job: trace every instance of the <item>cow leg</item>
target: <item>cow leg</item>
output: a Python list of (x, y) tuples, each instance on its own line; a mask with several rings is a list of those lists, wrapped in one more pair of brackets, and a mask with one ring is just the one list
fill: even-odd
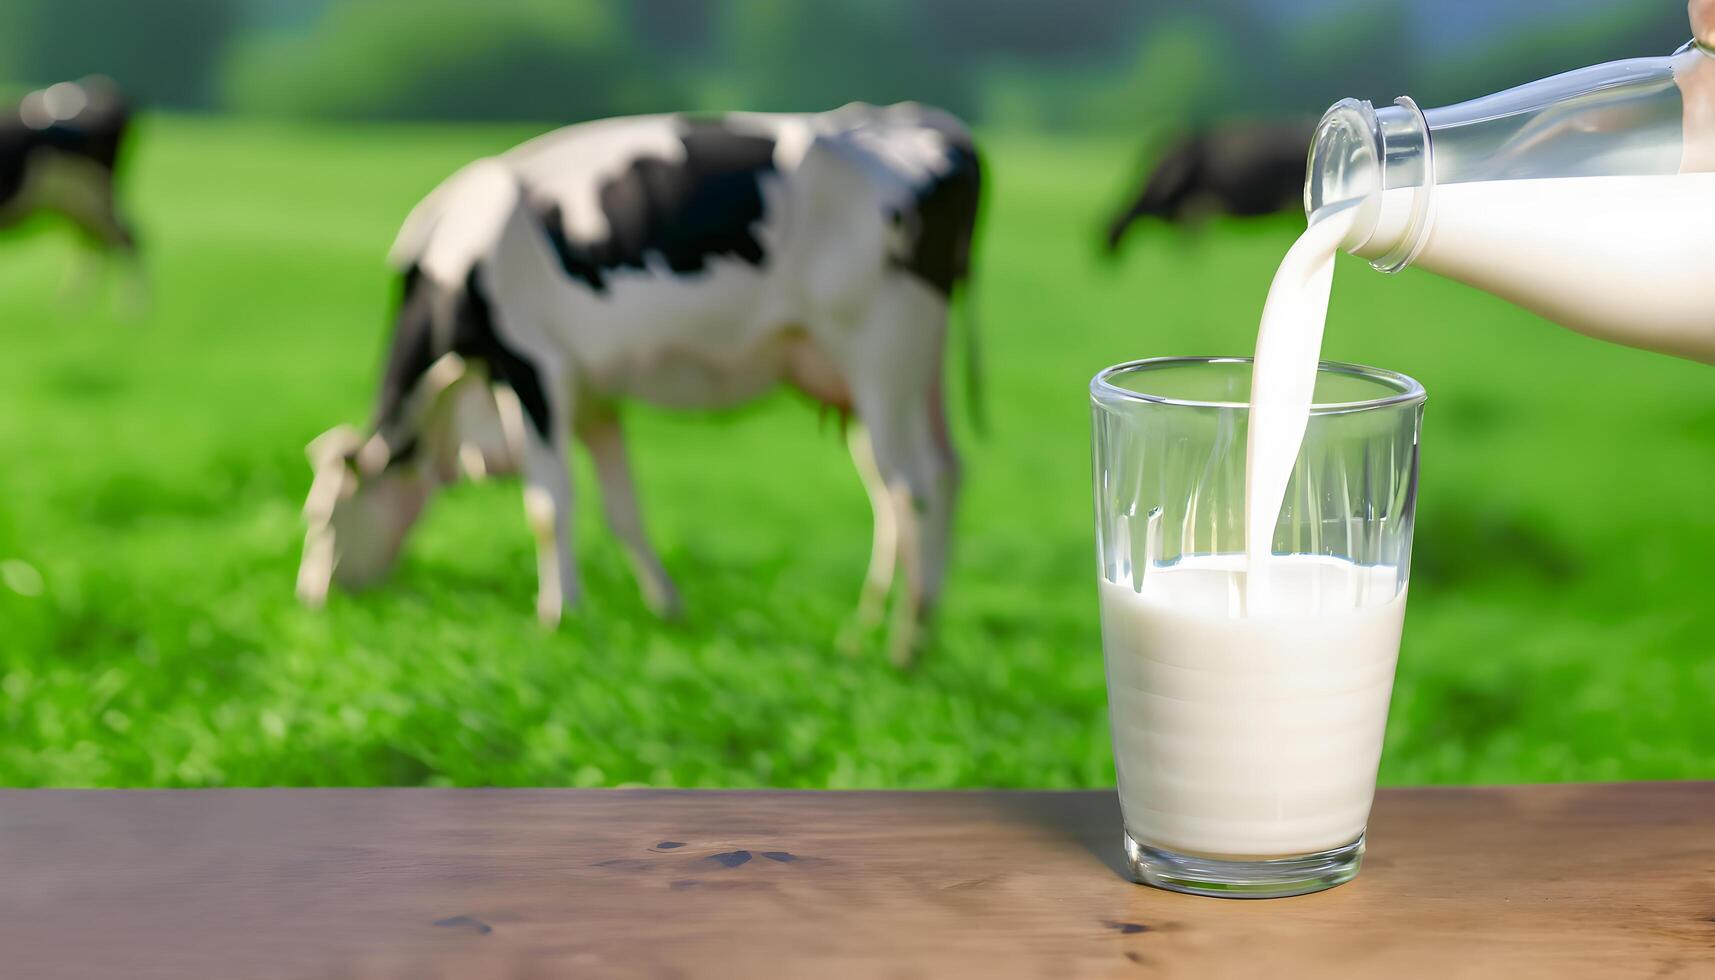
[(83, 308), (91, 295), (102, 266), (101, 256), (80, 237), (72, 251), (71, 257), (64, 269), (57, 290), (57, 299), (60, 303)]
[(956, 463), (947, 435), (940, 388), (941, 355), (946, 317), (945, 300), (915, 282), (895, 280), (875, 298), (861, 333), (852, 386), (858, 419), (869, 431), (876, 467), (891, 496), (903, 592), (895, 600), (888, 649), (896, 663), (908, 663), (917, 647), (918, 628), (932, 612), (944, 579), (957, 485)]
[(942, 450), (937, 439), (939, 398), (921, 393), (902, 402), (890, 413), (891, 436), (876, 436), (877, 470), (884, 473), (895, 519), (895, 530), (903, 588), (895, 602), (889, 632), (889, 654), (896, 663), (908, 664), (917, 649), (919, 628), (931, 618), (943, 586), (950, 541), (952, 512), (957, 490), (956, 462), (950, 452)]
[(943, 574), (941, 564), (947, 551), (944, 542), (951, 506), (951, 484), (938, 469), (932, 450), (925, 400), (921, 395), (898, 402), (883, 400), (866, 411), (860, 398), (859, 413), (871, 430), (877, 470), (884, 481), (893, 521), (901, 586), (894, 598), (888, 644), (889, 656), (897, 663), (908, 664), (917, 649), (919, 628), (934, 607)]
[(679, 594), (646, 536), (618, 417), (604, 412), (597, 419), (579, 425), (578, 435), (590, 452), (600, 486), (604, 513), (609, 527), (622, 543), (647, 606), (662, 619), (677, 619), (682, 611)]
[[(105, 256), (120, 256), (126, 260), (126, 274), (121, 301), (122, 309), (129, 315), (139, 315), (147, 304), (147, 285), (137, 258), (135, 238), (128, 224), (122, 219), (115, 200), (113, 171), (91, 161), (62, 159), (54, 164), (58, 172), (53, 176), (50, 206), (62, 213), (81, 231), (86, 242)], [(93, 276), (90, 263), (81, 258), (62, 284), (62, 295), (71, 295), (74, 290), (81, 290)]]
[(931, 611), (940, 597), (950, 556), (953, 510), (959, 488), (960, 464), (950, 436), (942, 379), (939, 374), (931, 381), (925, 408), (925, 421), (928, 427), (928, 445), (922, 449), (926, 454), (923, 465), (927, 473), (926, 480), (935, 487), (925, 521), (923, 542), (925, 579), (924, 584), (924, 602)]
[(114, 194), (114, 175), (104, 167), (93, 164), (79, 164), (59, 205), (60, 209), (83, 231), (90, 241), (105, 251), (130, 255), (135, 254), (135, 237), (119, 213)]
[(537, 376), (547, 408), (546, 432), (539, 431), (527, 416), (516, 393), (510, 387), (496, 386), (496, 403), (507, 438), (511, 457), (520, 463), (525, 513), (536, 547), (538, 572), (537, 616), (546, 626), (557, 625), (564, 611), (577, 607), (580, 589), (575, 558), (572, 522), (573, 495), (569, 469), (568, 432), (570, 419), (568, 389), (560, 372), (537, 369)]
[(868, 629), (880, 623), (895, 574), (899, 551), (899, 526), (896, 518), (893, 495), (877, 465), (872, 444), (867, 431), (861, 424), (852, 424), (848, 430), (848, 449), (862, 479), (872, 507), (873, 535), (871, 555), (858, 607), (858, 623), (861, 628)]
[(519, 468), (512, 450), (514, 444), (502, 419), (499, 402), (503, 398), (517, 399), (508, 387), (485, 384), (469, 384), (462, 387), (452, 408), (456, 468), (475, 482), (491, 477), (516, 473)]
[(126, 316), (134, 319), (140, 318), (150, 309), (150, 284), (141, 260), (137, 252), (129, 247), (123, 253), (125, 271), (121, 286), (120, 311)]
[(138, 252), (135, 237), (130, 226), (121, 215), (114, 200), (112, 176), (100, 186), (96, 210), (89, 223), (89, 232), (100, 244), (107, 255), (119, 257), (123, 267), (119, 309), (127, 316), (135, 318), (143, 315), (149, 307), (149, 283)]

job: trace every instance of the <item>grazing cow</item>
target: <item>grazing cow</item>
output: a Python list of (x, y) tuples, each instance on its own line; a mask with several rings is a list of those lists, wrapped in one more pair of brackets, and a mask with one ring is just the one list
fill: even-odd
[(457, 473), (519, 472), (538, 555), (538, 614), (551, 624), (578, 600), (567, 445), (576, 435), (593, 457), (608, 523), (625, 546), (647, 603), (664, 616), (678, 612), (677, 593), (643, 532), (615, 407), (625, 397), (677, 408), (715, 408), (753, 399), (783, 382), (855, 420), (847, 439), (871, 500), (876, 530), (859, 616), (878, 622), (898, 568), (905, 582), (895, 603), (890, 645), (896, 660), (910, 657), (918, 624), (942, 588), (958, 474), (943, 405), (942, 363), (951, 293), (967, 278), (980, 183), (978, 158), (965, 127), (947, 113), (908, 103), (882, 108), (854, 104), (825, 114), (623, 117), (568, 127), (462, 169), (432, 192), (407, 218), (390, 257), (403, 276), (402, 299), (369, 433), (337, 428), (310, 444), (315, 479), (305, 508), (309, 527), (297, 591), (311, 605), (324, 599), (330, 579), (357, 588), (384, 573), (432, 491)]
[(1188, 224), (1212, 212), (1252, 217), (1301, 207), (1309, 144), (1315, 120), (1268, 123), (1232, 123), (1190, 136), (1176, 142), (1152, 169), (1132, 204), (1112, 220), (1107, 233), (1107, 249), (1114, 253), (1133, 222), (1148, 215), (1176, 224)]
[(0, 227), (11, 225), (40, 210), (57, 212), (72, 221), (83, 234), (105, 252), (135, 256), (135, 238), (115, 207), (115, 170), (129, 121), (130, 110), (113, 83), (105, 78), (93, 77), (77, 82), (62, 82), (26, 95), (15, 105), (0, 110)]

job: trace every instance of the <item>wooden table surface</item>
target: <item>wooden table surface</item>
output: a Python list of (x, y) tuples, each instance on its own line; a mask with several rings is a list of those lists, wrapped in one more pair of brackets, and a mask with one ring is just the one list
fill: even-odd
[(1257, 902), (1200, 898), (1140, 887), (1122, 878), (1117, 800), (1108, 792), (759, 792), (612, 790), (406, 790), (0, 791), (0, 977), (278, 977), (845, 976), (1028, 976), (1679, 977), (1715, 978), (1715, 783), (1383, 790), (1374, 809), (1369, 856), (1357, 881), (1322, 894)]

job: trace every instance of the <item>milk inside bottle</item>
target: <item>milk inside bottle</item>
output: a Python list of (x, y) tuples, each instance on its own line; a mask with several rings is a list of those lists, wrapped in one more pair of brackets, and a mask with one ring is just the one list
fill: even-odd
[(1715, 363), (1715, 118), (1715, 57), (1692, 43), (1667, 57), (1634, 59), (1580, 69), (1454, 106), (1423, 110), (1407, 97), (1383, 108), (1348, 98), (1331, 107), (1317, 127), (1310, 150), (1304, 207), (1311, 218), (1349, 210), (1353, 220), (1341, 247), (1390, 272), (1414, 265), (1493, 293), (1574, 330), (1608, 341)]

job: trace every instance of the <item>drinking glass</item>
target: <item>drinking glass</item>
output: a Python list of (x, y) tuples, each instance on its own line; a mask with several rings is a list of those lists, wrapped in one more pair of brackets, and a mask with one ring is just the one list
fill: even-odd
[(1177, 891), (1236, 897), (1275, 897), (1321, 890), (1352, 879), (1362, 860), (1408, 584), (1424, 389), (1409, 376), (1331, 361), (1319, 364), (1313, 407), (1272, 538), (1268, 603), (1248, 604), (1244, 514), (1250, 358), (1170, 357), (1131, 362), (1104, 369), (1091, 382), (1097, 559), (1111, 727), (1128, 862), (1136, 880)]

